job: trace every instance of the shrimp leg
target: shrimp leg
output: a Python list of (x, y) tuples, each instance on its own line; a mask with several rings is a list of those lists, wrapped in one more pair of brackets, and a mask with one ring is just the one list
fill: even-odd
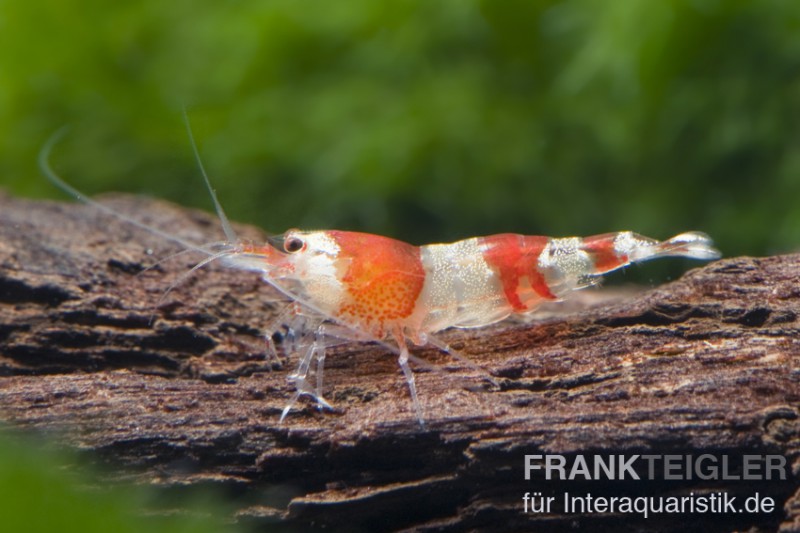
[[(325, 356), (324, 326), (320, 325), (314, 335), (314, 339), (305, 351), (296, 371), (287, 378), (295, 387), (295, 392), (290, 400), (283, 410), (279, 422), (283, 421), (299, 398), (303, 395), (311, 396), (321, 408), (327, 408), (332, 410), (333, 408), (324, 398), (321, 393), (322, 378), (321, 379)], [(313, 389), (306, 379), (313, 359), (317, 361), (317, 387)]]
[(424, 419), (422, 415), (422, 409), (418, 397), (414, 376), (409, 364), (409, 352), (405, 336), (401, 327), (395, 327), (392, 331), (393, 336), (398, 345), (400, 352), (398, 359), (398, 363), (404, 375), (411, 397), (416, 416), (421, 428), (425, 428)]

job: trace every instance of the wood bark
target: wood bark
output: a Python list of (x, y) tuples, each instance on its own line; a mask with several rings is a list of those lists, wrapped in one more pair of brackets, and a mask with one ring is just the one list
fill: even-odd
[[(11, 425), (46, 433), (110, 468), (111, 476), (178, 490), (183, 487), (217, 487), (233, 503), (235, 520), (259, 529), (425, 530), (671, 531), (679, 527), (708, 531), (800, 531), (800, 255), (724, 259), (690, 271), (680, 280), (640, 294), (531, 321), (443, 333), (448, 342), (496, 378), (497, 387), (482, 374), (428, 347), (414, 352), (433, 366), (417, 369), (416, 378), (427, 426), (418, 426), (395, 356), (377, 344), (349, 343), (332, 349), (326, 361), (325, 390), (336, 411), (320, 412), (309, 402), (301, 402), (282, 424), (277, 421), (293, 390), (286, 380), (293, 363), (279, 368), (265, 357), (264, 331), (279, 306), (276, 297), (257, 275), (211, 265), (184, 279), (180, 278), (199, 258), (187, 253), (158, 263), (179, 247), (81, 204), (22, 200), (0, 195), (0, 418)], [(788, 459), (787, 481), (701, 480), (550, 481), (524, 478), (525, 454), (606, 455), (658, 454), (727, 456), (734, 465), (746, 455), (778, 454)], [(524, 493), (564, 494), (677, 496), (724, 492), (743, 500), (755, 492), (776, 500), (774, 513), (661, 514), (647, 518), (625, 513), (524, 513)], [(112, 196), (103, 199), (116, 210), (193, 242), (220, 240), (215, 220), (207, 214), (140, 197)], [(242, 236), (258, 241), (265, 236), (253, 228), (240, 226)]]

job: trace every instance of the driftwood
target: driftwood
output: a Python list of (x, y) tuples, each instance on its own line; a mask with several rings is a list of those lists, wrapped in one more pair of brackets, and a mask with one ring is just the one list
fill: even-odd
[[(81, 204), (19, 200), (0, 195), (0, 417), (8, 424), (49, 434), (111, 468), (111, 476), (171, 488), (217, 486), (231, 499), (237, 521), (262, 529), (465, 530), (669, 530), (751, 531), (800, 531), (800, 255), (725, 259), (691, 271), (678, 281), (626, 299), (527, 323), (506, 323), (484, 329), (445, 332), (445, 339), (496, 378), (499, 388), (479, 373), (429, 348), (414, 352), (439, 368), (418, 368), (416, 376), (427, 425), (418, 426), (396, 358), (379, 345), (351, 343), (334, 349), (327, 359), (325, 391), (336, 412), (319, 412), (310, 402), (301, 402), (281, 425), (277, 420), (292, 391), (285, 378), (292, 367), (277, 368), (265, 356), (263, 330), (276, 310), (274, 295), (257, 276), (212, 265), (165, 291), (197, 259), (185, 254), (146, 269), (176, 250), (171, 244)], [(779, 454), (789, 459), (787, 481), (698, 480), (674, 481), (552, 481), (524, 479), (525, 454), (659, 454), (698, 455), (708, 453), (738, 461), (745, 455)], [(773, 513), (639, 515), (623, 513), (524, 513), (522, 496), (536, 491), (557, 496), (565, 492), (599, 495), (679, 495), (724, 492), (743, 499), (755, 491), (776, 501)], [(216, 222), (210, 215), (130, 195), (105, 198), (117, 210), (195, 242), (215, 240)], [(256, 240), (262, 237), (255, 229), (241, 227), (242, 235)]]

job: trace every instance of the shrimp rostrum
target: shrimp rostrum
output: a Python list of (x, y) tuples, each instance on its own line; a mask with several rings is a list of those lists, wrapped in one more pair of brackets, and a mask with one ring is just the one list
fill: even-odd
[[(254, 271), (292, 302), (286, 322), (289, 351), (300, 354), (297, 369), (289, 377), (296, 391), (281, 415), (281, 421), (301, 396), (308, 395), (321, 407), (331, 407), (322, 395), (322, 375), (326, 349), (338, 341), (377, 341), (400, 354), (398, 360), (409, 390), (418, 422), (424, 423), (410, 362), (409, 344), (433, 346), (459, 357), (435, 335), (446, 328), (473, 328), (489, 325), (513, 315), (529, 314), (545, 301), (559, 300), (569, 292), (595, 284), (602, 275), (631, 264), (662, 257), (676, 256), (704, 260), (716, 259), (720, 255), (706, 234), (688, 231), (662, 242), (627, 231), (586, 237), (555, 238), (507, 234), (470, 238), (452, 243), (416, 246), (387, 237), (348, 231), (309, 231), (291, 230), (262, 244), (242, 243), (232, 229), (197, 158), (226, 235), (226, 242), (205, 246), (195, 245), (119, 214), (79, 193), (54, 173), (46, 160), (58, 134), (43, 148), (39, 164), (52, 182), (75, 196), (115, 216), (207, 256), (196, 268), (217, 259), (230, 267)], [(308, 380), (312, 368), (316, 379), (313, 386)], [(268, 345), (275, 356), (270, 332)]]

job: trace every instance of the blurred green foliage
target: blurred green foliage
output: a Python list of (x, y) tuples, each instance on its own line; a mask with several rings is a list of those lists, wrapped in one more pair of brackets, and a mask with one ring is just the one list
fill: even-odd
[[(0, 434), (0, 529), (7, 532), (48, 533), (53, 532), (72, 533), (137, 533), (145, 531), (155, 533), (214, 533), (239, 531), (221, 521), (224, 516), (219, 503), (211, 503), (208, 495), (175, 501), (164, 501), (163, 495), (151, 489), (114, 486), (99, 482), (97, 474), (82, 466), (75, 456), (43, 445), (30, 437), (25, 438), (4, 429)], [(169, 504), (182, 508), (184, 512), (174, 513)], [(151, 510), (149, 515), (145, 514), (145, 509)]]
[(125, 189), (205, 207), (211, 206), (191, 155), (180, 111), (187, 106), (203, 158), (231, 218), (256, 223), (275, 233), (290, 227), (357, 229), (423, 243), (505, 231), (533, 234), (572, 235), (630, 229), (661, 238), (692, 228), (710, 232), (726, 255), (772, 253), (797, 249), (800, 239), (800, 3), (795, 0), (614, 0), (486, 0), (328, 1), (145, 0), (138, 2), (3, 0), (0, 11), (0, 181), (18, 194), (57, 196), (35, 167), (36, 153), (50, 134), (64, 123), (73, 126), (68, 138), (55, 148), (52, 162), (65, 178), (90, 193)]

